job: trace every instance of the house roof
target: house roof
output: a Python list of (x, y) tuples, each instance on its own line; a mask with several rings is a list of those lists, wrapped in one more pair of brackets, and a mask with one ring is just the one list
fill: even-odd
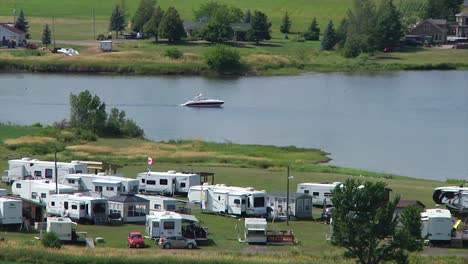
[[(268, 192), (268, 196), (273, 197), (277, 197), (286, 198), (287, 196), (287, 192), (279, 191), (274, 191), (272, 192)], [(312, 198), (313, 197), (308, 194), (302, 193), (290, 192), (289, 195), (290, 199), (296, 199), (303, 196), (308, 196)]]
[(114, 196), (107, 199), (110, 201), (119, 202), (123, 203), (132, 202), (149, 202), (148, 200), (134, 195), (116, 195), (118, 196)]
[(421, 202), (417, 200), (400, 200), (396, 207), (399, 208), (405, 208), (410, 206), (414, 206), (422, 208), (425, 208), (425, 205)]
[(454, 15), (457, 17), (468, 17), (468, 12), (461, 12), (461, 13)]
[(0, 28), (1, 27), (5, 29), (18, 35), (25, 35), (26, 33), (14, 27), (9, 25), (10, 24), (0, 24)]
[(447, 23), (446, 19), (434, 19), (430, 18), (425, 21), (428, 21), (434, 24), (439, 26), (444, 25), (444, 27)]

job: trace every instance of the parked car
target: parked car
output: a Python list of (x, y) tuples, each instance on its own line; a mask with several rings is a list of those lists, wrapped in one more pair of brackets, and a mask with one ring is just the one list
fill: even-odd
[(135, 247), (136, 248), (144, 248), (145, 246), (145, 244), (144, 239), (140, 232), (131, 232), (128, 234), (127, 243), (129, 248)]
[(190, 239), (180, 236), (171, 236), (169, 237), (161, 237), (158, 243), (160, 247), (165, 249), (178, 248), (183, 248), (192, 249), (197, 247), (197, 243), (194, 239)]
[(421, 41), (414, 39), (405, 39), (404, 44), (406, 46), (421, 46), (423, 45), (422, 41)]

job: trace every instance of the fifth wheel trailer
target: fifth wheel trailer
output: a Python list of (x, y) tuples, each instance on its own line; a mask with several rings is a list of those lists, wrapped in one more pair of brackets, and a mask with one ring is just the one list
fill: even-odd
[(21, 226), (22, 222), (22, 202), (20, 199), (16, 199), (5, 197), (0, 197), (0, 226), (5, 227), (11, 226), (12, 227), (17, 227)]
[(147, 172), (139, 173), (137, 177), (139, 184), (139, 191), (149, 193), (156, 193), (165, 195), (184, 194), (188, 194), (190, 186), (201, 185), (201, 178), (199, 174), (193, 173), (181, 172), (177, 172), (172, 170), (165, 172)]
[(308, 194), (312, 196), (312, 204), (318, 206), (322, 206), (324, 205), (329, 206), (333, 205), (331, 200), (332, 196), (332, 191), (341, 183), (337, 182), (333, 183), (299, 183), (297, 186), (297, 193), (301, 193)]

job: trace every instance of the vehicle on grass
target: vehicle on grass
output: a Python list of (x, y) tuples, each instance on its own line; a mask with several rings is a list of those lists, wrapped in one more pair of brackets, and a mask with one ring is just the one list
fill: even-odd
[(195, 240), (193, 239), (186, 238), (182, 236), (170, 236), (168, 237), (162, 237), (160, 238), (158, 243), (160, 247), (166, 249), (177, 248), (181, 248), (192, 249), (197, 248), (197, 244)]
[(174, 212), (164, 211), (156, 211), (151, 214), (146, 216), (146, 232), (150, 238), (156, 241), (163, 237), (181, 236), (199, 241), (206, 241), (208, 238), (208, 230), (204, 227), (200, 226), (198, 219), (192, 215), (179, 214)]
[(140, 232), (130, 232), (128, 235), (127, 242), (127, 246), (130, 248), (144, 248), (145, 246), (144, 238), (143, 237)]

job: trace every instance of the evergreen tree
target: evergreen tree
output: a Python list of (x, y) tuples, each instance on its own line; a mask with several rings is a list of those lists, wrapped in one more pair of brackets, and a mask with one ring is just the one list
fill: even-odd
[(310, 40), (315, 41), (319, 40), (320, 30), (320, 29), (318, 26), (318, 24), (316, 18), (314, 17), (311, 24), (309, 28), (304, 34), (305, 41), (306, 40)]
[(280, 27), (280, 32), (284, 34), (286, 34), (290, 33), (291, 23), (292, 25), (292, 23), (288, 14), (288, 12), (286, 12), (282, 20), (282, 23)]
[(118, 32), (122, 32), (125, 28), (126, 26), (125, 19), (125, 15), (123, 11), (119, 6), (120, 5), (116, 5), (111, 15), (109, 27), (108, 26), (109, 31), (115, 31), (116, 37), (117, 39), (117, 36)]
[(224, 22), (229, 24), (232, 23), (237, 23), (243, 21), (244, 15), (240, 8), (223, 4), (216, 2), (212, 1), (201, 5), (199, 9), (194, 10), (195, 19), (197, 20), (208, 19), (209, 22), (215, 20), (219, 22)]
[(164, 15), (164, 11), (159, 7), (161, 6), (157, 6), (151, 18), (144, 26), (144, 33), (149, 36), (153, 36), (154, 37), (156, 42), (158, 41), (158, 37), (159, 29), (160, 24)]
[(21, 9), (16, 21), (14, 27), (26, 33), (26, 38), (29, 39), (30, 39), (29, 28), (29, 26), (24, 14), (23, 10)]
[(210, 22), (203, 26), (199, 31), (198, 36), (203, 39), (212, 42), (220, 43), (229, 40), (233, 38), (234, 34), (234, 32), (232, 28), (229, 23), (218, 21), (210, 21)]
[(333, 22), (330, 20), (328, 24), (326, 30), (325, 28), (324, 34), (321, 45), (322, 50), (328, 50), (326, 51), (333, 50), (335, 46), (337, 43), (337, 36), (335, 31)]
[(136, 12), (133, 17), (131, 21), (131, 26), (133, 31), (138, 32), (143, 32), (143, 26), (144, 26), (146, 22), (150, 20), (155, 10), (155, 4), (156, 4), (155, 0), (140, 0), (140, 2)]
[(270, 30), (272, 24), (268, 20), (267, 16), (263, 13), (259, 11), (254, 11), (254, 13), (252, 17), (251, 18), (251, 27), (252, 27), (247, 33), (247, 38), (252, 41), (255, 41), (258, 46), (260, 40), (267, 40), (271, 39)]
[(376, 32), (377, 44), (379, 49), (381, 50), (386, 47), (391, 47), (398, 46), (401, 38), (403, 34), (402, 29), (402, 24), (400, 14), (397, 9), (393, 4), (393, 0), (382, 0), (377, 17)]
[(182, 21), (178, 12), (174, 7), (169, 7), (167, 11), (164, 14), (159, 26), (159, 37), (167, 38), (169, 42), (174, 42), (180, 39), (186, 35), (183, 26)]
[(251, 21), (251, 14), (250, 9), (247, 9), (247, 11), (245, 13), (243, 21), (245, 23), (250, 23)]
[(41, 40), (42, 44), (46, 45), (46, 48), (48, 48), (48, 45), (51, 44), (51, 31), (48, 24), (46, 24), (44, 28), (42, 33), (42, 37)]
[(347, 19), (345, 18), (343, 18), (340, 23), (340, 24), (337, 29), (337, 43), (341, 49), (342, 48), (343, 48), (346, 41), (347, 27)]
[(454, 15), (460, 12), (463, 4), (463, 0), (427, 0), (425, 5), (423, 14), (423, 18), (428, 19), (428, 18), (441, 19), (445, 19), (453, 21), (455, 19)]

